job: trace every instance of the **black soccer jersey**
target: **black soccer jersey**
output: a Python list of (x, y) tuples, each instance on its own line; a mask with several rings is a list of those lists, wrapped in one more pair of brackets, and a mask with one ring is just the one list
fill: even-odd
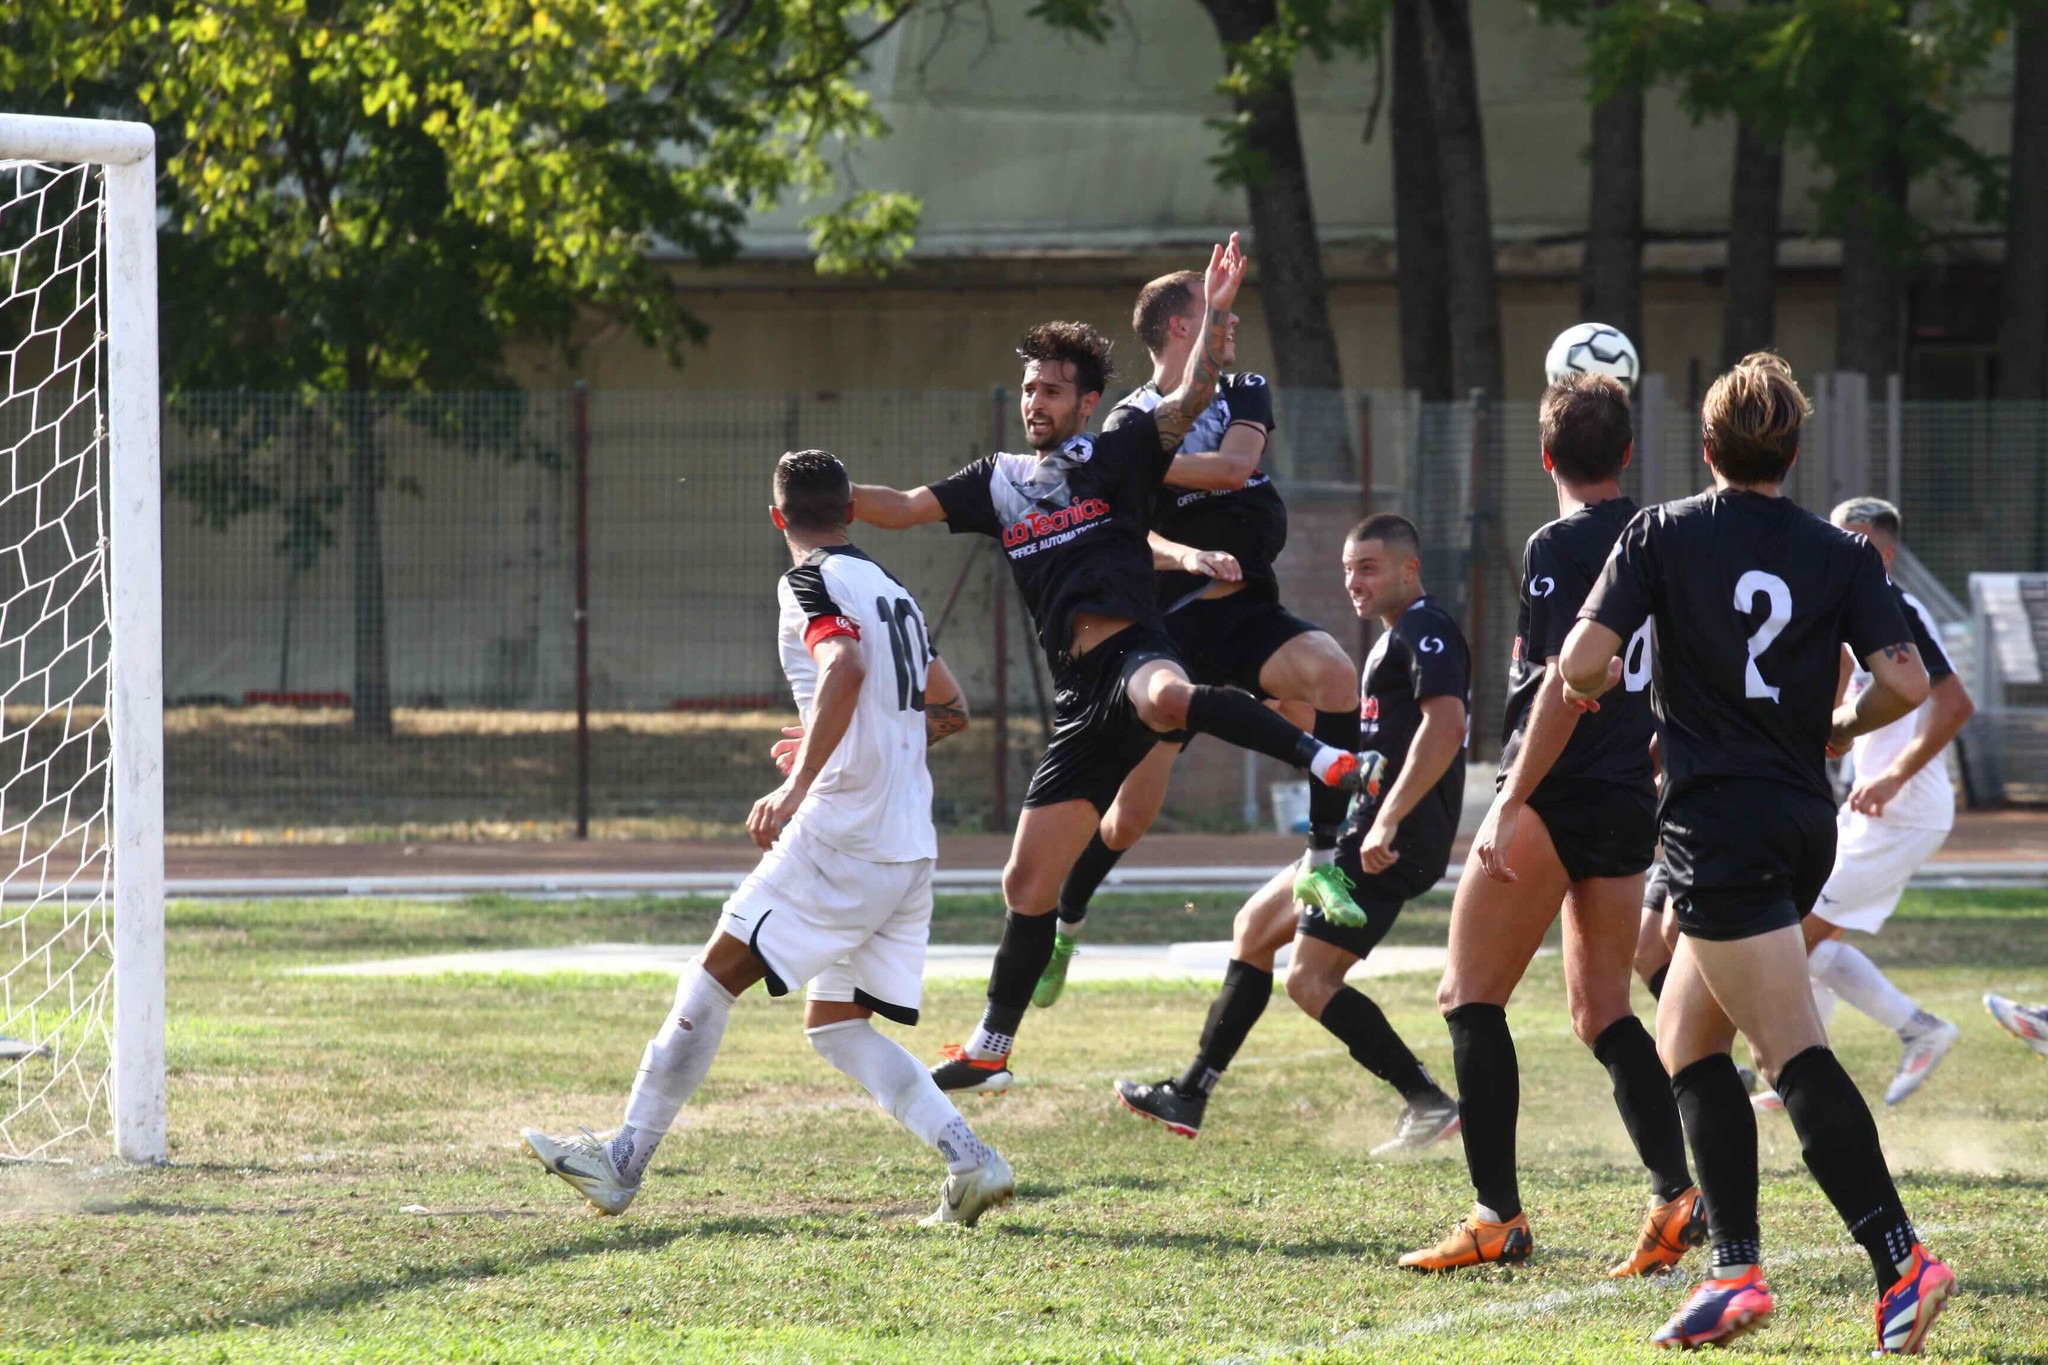
[[(1260, 468), (1240, 490), (1213, 491), (1164, 486), (1156, 496), (1151, 526), (1166, 538), (1199, 549), (1231, 553), (1238, 561), (1248, 584), (1263, 585), (1277, 594), (1277, 577), (1272, 565), (1286, 545), (1287, 509), (1265, 471)], [(1271, 392), (1262, 375), (1230, 372), (1221, 377), (1215, 398), (1182, 440), (1178, 452), (1212, 452), (1219, 449), (1224, 433), (1236, 422), (1256, 423), (1270, 433), (1274, 428)], [(1167, 610), (1206, 589), (1213, 580), (1179, 571), (1160, 572), (1157, 580), (1162, 604)], [(1163, 395), (1150, 381), (1118, 402), (1103, 423), (1106, 431), (1156, 408)]]
[[(1582, 508), (1537, 530), (1526, 543), (1516, 633), (1505, 712), (1502, 755), (1497, 785), (1504, 783), (1520, 748), (1547, 662), (1558, 654), (1614, 545), (1638, 509), (1630, 499), (1619, 497)], [(1649, 702), (1650, 628), (1647, 621), (1625, 644), (1625, 682), (1602, 698), (1601, 710), (1580, 717), (1573, 733), (1538, 789), (1592, 781), (1649, 788), (1655, 779), (1648, 746), (1654, 723)]]
[(1077, 613), (1126, 618), (1158, 628), (1160, 616), (1147, 537), (1150, 502), (1171, 463), (1172, 454), (1161, 449), (1158, 428), (1149, 413), (1141, 413), (1112, 432), (1078, 435), (1048, 455), (1001, 453), (978, 460), (931, 487), (952, 533), (980, 533), (999, 539), (1037, 629), (1038, 638), (1056, 672), (1069, 645), (1072, 617)]
[[(1382, 793), (1389, 791), (1403, 769), (1422, 718), (1421, 702), (1432, 697), (1453, 696), (1469, 709), (1471, 668), (1468, 646), (1456, 622), (1427, 596), (1416, 600), (1376, 642), (1363, 669), (1361, 712), (1361, 748), (1379, 752), (1387, 762), (1381, 785)], [(1446, 839), (1454, 832), (1462, 812), (1465, 770), (1463, 745), (1435, 786), (1407, 816), (1403, 825), (1444, 826)], [(1362, 801), (1353, 816), (1354, 824), (1370, 824), (1375, 812)]]
[(1771, 779), (1833, 801), (1824, 765), (1843, 642), (1860, 658), (1912, 637), (1877, 553), (1865, 538), (1839, 530), (1785, 498), (1726, 488), (1645, 510), (1630, 521), (1579, 616), (1604, 625), (1629, 641), (1647, 618), (1655, 621), (1652, 674), (1666, 776), (1664, 803), (1694, 784), (1713, 778)]

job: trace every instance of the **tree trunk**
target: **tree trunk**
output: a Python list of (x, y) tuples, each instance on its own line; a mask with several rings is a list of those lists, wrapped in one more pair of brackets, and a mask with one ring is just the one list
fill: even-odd
[(1449, 276), (1434, 119), (1424, 65), (1419, 9), (1425, 0), (1395, 0), (1392, 24), (1391, 146), (1394, 184), (1397, 288), (1403, 386), (1431, 403), (1454, 398), (1448, 294)]
[(354, 575), (354, 665), (353, 710), (354, 732), (358, 738), (389, 739), (393, 733), (388, 650), (388, 627), (380, 521), (381, 461), (375, 428), (368, 355), (352, 348), (345, 361), (350, 391), (345, 397), (345, 422), (350, 474), (350, 517)]
[(1910, 247), (1906, 236), (1908, 171), (1895, 136), (1876, 151), (1858, 179), (1858, 191), (1844, 212), (1837, 336), (1837, 368), (1867, 375), (1873, 390), (1881, 392), (1887, 376), (1899, 371), (1903, 357), (1902, 316)]
[[(1235, 102), (1247, 125), (1246, 146), (1260, 164), (1256, 180), (1246, 187), (1259, 270), (1260, 294), (1279, 382), (1297, 389), (1338, 389), (1343, 382), (1327, 294), (1292, 81), (1282, 79)], [(1201, 0), (1227, 52), (1277, 24), (1276, 0)]]
[(2021, 10), (2016, 23), (2008, 232), (2003, 282), (2004, 313), (2001, 326), (1998, 389), (2002, 398), (2048, 399), (2048, 4), (2038, 2)]
[(1430, 91), (1442, 187), (1454, 388), (1460, 397), (1476, 389), (1498, 398), (1504, 387), (1499, 301), (1485, 152), (1468, 0), (1425, 0), (1417, 6), (1425, 71)]
[(1738, 124), (1727, 245), (1724, 316), (1721, 355), (1724, 369), (1749, 353), (1775, 344), (1775, 290), (1784, 170), (1783, 145), (1745, 120)]
[[(1589, 216), (1580, 281), (1580, 319), (1603, 322), (1622, 330), (1640, 349), (1644, 343), (1642, 331), (1642, 279), (1644, 167), (1643, 154), (1644, 101), (1641, 86), (1633, 84), (1593, 106), (1591, 120)], [(1596, 7), (1603, 8), (1614, 0), (1596, 0)]]

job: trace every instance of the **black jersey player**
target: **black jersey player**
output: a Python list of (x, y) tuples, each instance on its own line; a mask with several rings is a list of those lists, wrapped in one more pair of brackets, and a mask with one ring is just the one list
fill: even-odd
[[(1766, 1321), (1775, 1307), (1759, 1266), (1756, 1120), (1728, 1050), (1739, 1028), (1782, 1098), (1815, 1179), (1870, 1259), (1880, 1293), (1876, 1319), (1880, 1352), (1916, 1352), (1955, 1284), (1954, 1275), (1919, 1243), (1891, 1178), (1868, 1106), (1827, 1044), (1809, 987), (1801, 925), (1831, 872), (1836, 839), (1835, 810), (1824, 754), (1904, 715), (1927, 696), (1929, 681), (1876, 549), (1781, 496), (1808, 406), (1782, 359), (1763, 353), (1746, 358), (1711, 386), (1703, 407), (1703, 438), (1714, 490), (1640, 513), (1625, 530), (1564, 646), (1560, 667), (1567, 699), (1586, 705), (1622, 678), (1621, 649), (1646, 620), (1654, 620), (1653, 672), (1665, 781), (1659, 820), (1680, 939), (1660, 1000), (1658, 1037), (1709, 1212), (1712, 1274), (1652, 1339), (1676, 1348), (1729, 1339)], [(1852, 705), (1835, 706), (1843, 644), (1873, 677)]]
[[(1210, 406), (1187, 433), (1153, 508), (1154, 549), (1181, 563), (1157, 576), (1165, 627), (1195, 682), (1236, 688), (1279, 702), (1283, 713), (1338, 750), (1358, 747), (1358, 676), (1337, 640), (1282, 605), (1274, 563), (1287, 542), (1287, 507), (1261, 463), (1275, 424), (1271, 389), (1261, 374), (1226, 371)], [(1094, 893), (1121, 857), (1157, 819), (1181, 743), (1164, 741), (1126, 778), (1099, 829), (1061, 886), (1054, 956), (1032, 999), (1042, 1008), (1058, 1001)], [(1117, 403), (1103, 423), (1109, 431), (1154, 409), (1179, 376), (1202, 330), (1202, 278), (1186, 270), (1153, 280), (1139, 293), (1132, 324), (1152, 360), (1152, 378)], [(1347, 792), (1316, 784), (1310, 790), (1310, 858), (1329, 861), (1346, 812)], [(1224, 339), (1223, 364), (1235, 364), (1235, 316)], [(1223, 577), (1211, 559), (1229, 556)]]
[(1055, 729), (1025, 796), (1002, 882), (1008, 914), (990, 979), (987, 1010), (966, 1045), (950, 1047), (933, 1074), (943, 1090), (1001, 1091), (1013, 1081), (1008, 1064), (1017, 1029), (1052, 952), (1058, 886), (1095, 831), (1121, 783), (1164, 733), (1203, 732), (1306, 769), (1320, 783), (1357, 789), (1373, 776), (1359, 755), (1324, 745), (1241, 691), (1192, 683), (1160, 621), (1148, 534), (1151, 505), (1183, 438), (1213, 400), (1232, 304), (1247, 263), (1235, 236), (1215, 250), (1204, 278), (1206, 329), (1177, 388), (1153, 411), (1098, 437), (1085, 430), (1110, 376), (1109, 343), (1085, 323), (1050, 323), (1031, 330), (1018, 350), (1026, 364), (1020, 402), (1031, 452), (988, 456), (934, 484), (909, 491), (859, 484), (854, 492), (857, 518), (889, 528), (944, 521), (954, 533), (985, 534), (1000, 541), (1056, 680)]
[(1453, 905), (1448, 960), (1438, 997), (1453, 1043), (1467, 1163), (1477, 1199), (1472, 1212), (1436, 1245), (1402, 1255), (1401, 1265), (1430, 1272), (1526, 1258), (1534, 1243), (1519, 1197), (1515, 1156), (1520, 1076), (1505, 1007), (1562, 906), (1567, 994), (1574, 1032), (1611, 1074), (1617, 1106), (1650, 1177), (1652, 1204), (1634, 1251), (1610, 1271), (1617, 1276), (1667, 1272), (1706, 1232), (1699, 1197), (1688, 1170), (1680, 1121), (1653, 1039), (1632, 1011), (1629, 994), (1643, 880), (1657, 841), (1651, 748), (1650, 627), (1646, 620), (1626, 648), (1624, 685), (1606, 695), (1596, 713), (1583, 715), (1565, 702), (1558, 681), (1556, 658), (1615, 542), (1637, 510), (1618, 482), (1632, 449), (1632, 421), (1626, 391), (1611, 377), (1571, 374), (1549, 386), (1538, 418), (1543, 464), (1556, 485), (1560, 516), (1531, 535), (1525, 550), (1497, 795), (1474, 840)]
[[(1385, 757), (1378, 790), (1362, 797), (1341, 835), (1334, 864), (1302, 871), (1292, 886), (1302, 904), (1286, 985), (1291, 1000), (1338, 1038), (1361, 1065), (1397, 1089), (1406, 1101), (1393, 1138), (1374, 1149), (1376, 1155), (1424, 1145), (1457, 1131), (1457, 1103), (1438, 1086), (1369, 998), (1345, 983), (1345, 975), (1382, 940), (1406, 902), (1433, 887), (1447, 866), (1462, 806), (1470, 683), (1469, 649), (1456, 623), (1423, 589), (1417, 530), (1403, 517), (1383, 513), (1358, 524), (1344, 542), (1345, 583), (1360, 617), (1376, 617), (1385, 628), (1364, 666), (1361, 741)], [(1241, 957), (1210, 1011), (1196, 1056), (1181, 1078), (1151, 1083), (1119, 1080), (1115, 1088), (1125, 1106), (1190, 1138), (1198, 1132), (1210, 1092), (1263, 1011), (1271, 992), (1272, 974)], [(1238, 950), (1269, 955), (1279, 944), (1264, 941)]]

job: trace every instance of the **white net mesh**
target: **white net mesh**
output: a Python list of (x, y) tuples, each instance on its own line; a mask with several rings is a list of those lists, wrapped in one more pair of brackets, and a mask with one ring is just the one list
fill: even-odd
[(101, 168), (0, 159), (0, 1159), (49, 1157), (109, 1131), (112, 986), (111, 771), (107, 702), (110, 647), (103, 492), (105, 467), (103, 253), (105, 196)]

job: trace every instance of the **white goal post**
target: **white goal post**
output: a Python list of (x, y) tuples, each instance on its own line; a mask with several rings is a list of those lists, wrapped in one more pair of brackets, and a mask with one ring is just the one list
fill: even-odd
[[(116, 1152), (132, 1162), (166, 1158), (160, 466), (154, 131), (138, 122), (0, 114), (0, 327), (0, 415), (0, 509), (17, 509), (0, 526), (0, 644), (0, 923), (0, 1031), (21, 1038), (15, 1060), (0, 1060), (0, 1158), (54, 1156), (80, 1139), (112, 1137)], [(58, 735), (57, 754), (42, 755), (36, 730)], [(26, 629), (8, 618), (42, 612)]]

